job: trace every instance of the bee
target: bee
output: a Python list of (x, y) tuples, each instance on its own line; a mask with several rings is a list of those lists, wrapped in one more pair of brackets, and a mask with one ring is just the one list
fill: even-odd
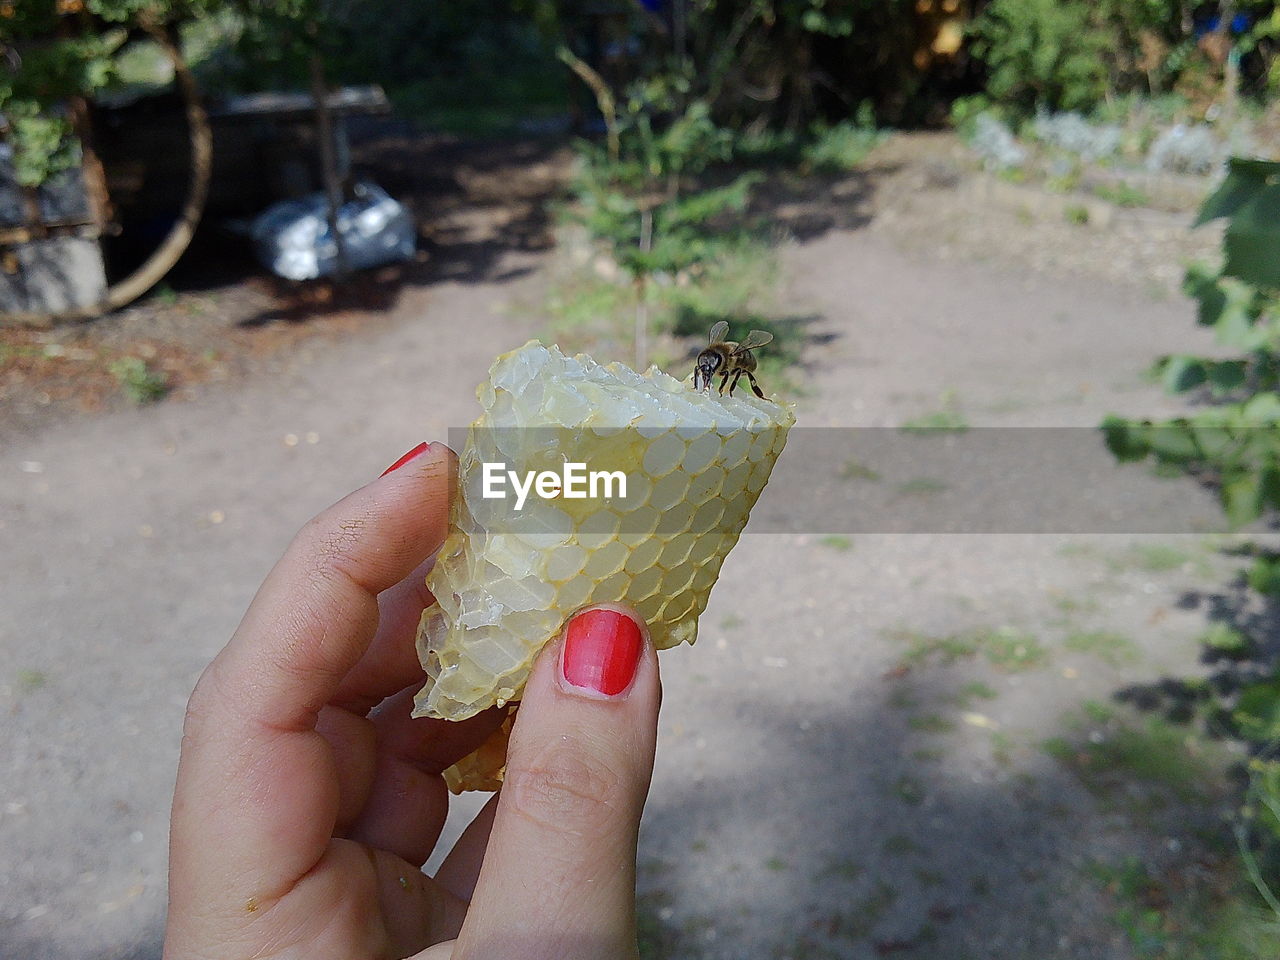
[(718, 392), (723, 395), (727, 384), (730, 397), (743, 375), (748, 378), (751, 388), (757, 397), (764, 399), (764, 395), (754, 375), (758, 363), (751, 350), (767, 344), (773, 340), (773, 334), (753, 329), (742, 342), (725, 341), (729, 326), (724, 320), (717, 322), (710, 330), (708, 347), (701, 352), (696, 359), (693, 377), (695, 389), (709, 390), (714, 377), (719, 374), (721, 378)]

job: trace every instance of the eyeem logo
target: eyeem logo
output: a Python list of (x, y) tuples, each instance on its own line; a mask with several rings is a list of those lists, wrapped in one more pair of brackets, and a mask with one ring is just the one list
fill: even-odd
[(616, 498), (626, 498), (627, 477), (623, 471), (587, 471), (585, 463), (565, 462), (560, 473), (549, 470), (537, 472), (528, 470), (522, 477), (515, 471), (508, 470), (505, 462), (485, 462), (482, 467), (483, 475), (482, 498), (487, 499), (505, 499), (509, 495), (506, 488), (508, 481), (516, 494), (515, 507), (517, 511), (523, 509), (529, 494), (533, 492), (542, 499), (554, 499), (560, 497), (571, 499), (613, 499), (617, 485)]

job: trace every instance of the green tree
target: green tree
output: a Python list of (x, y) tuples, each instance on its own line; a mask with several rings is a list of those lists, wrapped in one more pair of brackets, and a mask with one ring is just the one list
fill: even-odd
[(1102, 99), (1109, 85), (1105, 59), (1111, 38), (1096, 24), (1090, 4), (1073, 0), (992, 0), (975, 26), (975, 53), (984, 60), (989, 72), (987, 90), (990, 96), (1028, 113), (1039, 107), (1071, 110), (1091, 107)]
[[(1203, 391), (1214, 403), (1191, 416), (1160, 422), (1109, 417), (1102, 426), (1110, 449), (1120, 461), (1154, 461), (1166, 469), (1187, 474), (1216, 489), (1229, 522), (1235, 527), (1280, 514), (1280, 257), (1280, 163), (1235, 158), (1221, 187), (1205, 202), (1197, 223), (1226, 219), (1221, 263), (1192, 265), (1184, 287), (1197, 302), (1199, 323), (1213, 328), (1219, 343), (1237, 354), (1224, 359), (1179, 355), (1162, 358), (1156, 366), (1170, 392)], [(1254, 824), (1253, 839), (1265, 854), (1259, 861), (1248, 846), (1244, 848), (1249, 871), (1270, 905), (1280, 914), (1280, 905), (1268, 888), (1280, 887), (1280, 764), (1275, 747), (1280, 743), (1280, 666), (1272, 655), (1243, 676), (1239, 692), (1220, 687), (1218, 708), (1226, 724), (1251, 747), (1251, 783), (1244, 821)], [(1280, 553), (1257, 550), (1246, 581), (1258, 600), (1280, 602)], [(1207, 640), (1212, 652), (1238, 657), (1266, 649), (1266, 635), (1248, 636), (1221, 629)]]

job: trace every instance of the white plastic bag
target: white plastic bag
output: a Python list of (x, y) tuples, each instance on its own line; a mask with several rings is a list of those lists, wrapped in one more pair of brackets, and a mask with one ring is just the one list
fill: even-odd
[[(286, 201), (271, 206), (253, 221), (251, 232), (258, 259), (277, 275), (292, 280), (305, 280), (334, 274), (338, 270), (337, 247), (328, 222), (328, 201), (323, 193), (315, 193), (298, 200)], [(353, 199), (340, 206), (337, 220), (349, 269), (360, 269), (412, 259), (416, 250), (414, 224), (408, 210), (372, 182), (358, 182), (352, 189)]]

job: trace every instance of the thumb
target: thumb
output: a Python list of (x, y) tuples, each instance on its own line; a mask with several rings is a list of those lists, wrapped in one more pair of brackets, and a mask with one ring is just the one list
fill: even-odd
[(506, 772), (486, 853), (467, 916), (452, 955), (454, 959), (591, 960), (636, 957), (635, 880), (638, 827), (653, 768), (660, 693), (657, 659), (642, 622), (627, 608), (611, 604), (580, 611), (569, 620), (560, 641), (544, 649), (527, 684), (512, 733)]

